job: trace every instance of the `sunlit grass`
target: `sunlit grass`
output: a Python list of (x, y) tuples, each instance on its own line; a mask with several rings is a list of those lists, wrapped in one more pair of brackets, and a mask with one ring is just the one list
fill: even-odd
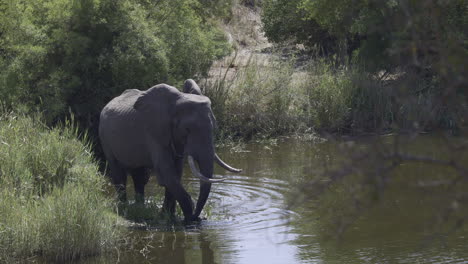
[(13, 114), (3, 114), (0, 119), (0, 262), (24, 259), (35, 256), (50, 260), (63, 261), (101, 253), (115, 247), (121, 237), (121, 230), (117, 227), (120, 218), (113, 212), (113, 203), (104, 193), (105, 178), (99, 173), (98, 168), (90, 152), (90, 147), (77, 140), (77, 131), (72, 125), (66, 125), (61, 128), (49, 129), (36, 117), (17, 116)]
[[(324, 133), (352, 134), (369, 133), (387, 133), (395, 129), (430, 129), (437, 126), (452, 128), (456, 127), (453, 116), (458, 112), (451, 112), (435, 103), (439, 89), (435, 80), (423, 80), (413, 73), (388, 74), (380, 75), (367, 73), (354, 65), (337, 66), (332, 61), (322, 58), (311, 59), (308, 65), (298, 67), (294, 65), (295, 61), (294, 57), (286, 59), (277, 54), (272, 53), (268, 63), (254, 56), (249, 59), (247, 65), (233, 69), (227, 68), (225, 74), (218, 74), (217, 78), (209, 79), (201, 82), (207, 96), (211, 98), (219, 129), (217, 137), (229, 142), (235, 142), (241, 139), (254, 140), (277, 137), (284, 135), (311, 134), (315, 132)], [(230, 63), (235, 65), (236, 57)]]

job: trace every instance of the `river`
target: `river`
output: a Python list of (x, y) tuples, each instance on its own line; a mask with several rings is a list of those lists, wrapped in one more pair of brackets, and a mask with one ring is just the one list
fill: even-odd
[[(103, 256), (85, 259), (83, 263), (342, 263), (468, 263), (468, 230), (461, 219), (466, 219), (466, 204), (458, 203), (460, 195), (466, 199), (466, 183), (451, 185), (449, 181), (456, 172), (443, 166), (436, 166), (424, 163), (402, 163), (392, 172), (394, 176), (378, 191), (371, 192), (353, 180), (330, 187), (318, 198), (310, 194), (307, 186), (325, 171), (337, 168), (337, 164), (350, 158), (354, 154), (353, 149), (373, 151), (375, 141), (366, 139), (339, 141), (283, 139), (277, 141), (254, 143), (218, 148), (217, 152), (228, 163), (244, 170), (237, 174), (228, 173), (218, 167), (214, 173), (227, 178), (225, 182), (214, 184), (207, 204), (204, 211), (206, 219), (199, 224), (188, 226), (167, 224), (130, 228), (132, 245)], [(403, 144), (405, 153), (422, 153), (431, 157), (443, 159), (452, 154), (444, 137), (437, 135), (424, 135), (408, 139)], [(184, 184), (191, 190), (197, 190), (197, 182), (185, 168)], [(163, 191), (155, 183), (153, 178), (146, 190), (150, 197)], [(382, 145), (393, 146), (394, 136), (376, 138)], [(197, 197), (196, 191), (192, 191), (192, 197)], [(466, 161), (466, 156), (456, 157)], [(362, 164), (351, 164), (358, 168)], [(368, 196), (359, 194), (368, 192)], [(366, 200), (358, 198), (371, 197)]]

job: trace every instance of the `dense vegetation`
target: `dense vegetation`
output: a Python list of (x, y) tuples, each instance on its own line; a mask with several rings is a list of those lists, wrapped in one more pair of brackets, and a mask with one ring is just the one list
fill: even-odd
[(351, 56), (352, 60), (364, 65), (366, 70), (371, 71), (390, 70), (398, 66), (404, 66), (433, 67), (436, 72), (449, 66), (456, 72), (460, 71), (466, 60), (466, 45), (468, 21), (466, 2), (462, 0), (446, 1), (389, 1), (341, 0), (332, 2), (324, 0), (265, 0), (264, 5), (263, 21), (265, 25), (265, 32), (270, 39), (276, 42), (290, 40), (323, 50), (328, 54), (337, 54), (341, 56)]
[[(307, 51), (305, 75), (295, 75), (294, 59), (281, 63), (273, 62), (269, 69), (261, 69), (253, 59), (247, 69), (240, 69), (237, 80), (210, 80), (205, 85), (213, 101), (224, 135), (245, 138), (256, 136), (266, 137), (311, 129), (330, 132), (342, 132), (390, 130), (396, 126), (406, 128), (417, 123), (419, 128), (430, 129), (441, 127), (455, 129), (464, 125), (463, 115), (466, 110), (466, 64), (468, 60), (466, 39), (467, 13), (464, 1), (423, 2), (419, 1), (352, 1), (264, 0), (266, 1), (239, 1), (249, 7), (262, 7), (263, 28), (269, 40), (282, 45), (294, 43), (304, 44)], [(145, 89), (157, 83), (165, 82), (177, 86), (186, 78), (201, 79), (206, 76), (213, 60), (229, 54), (230, 47), (218, 25), (221, 21), (232, 22), (232, 1), (210, 1), (198, 0), (160, 1), (128, 0), (124, 1), (94, 0), (76, 1), (53, 0), (28, 2), (20, 1), (1, 2), (0, 7), (1, 16), (0, 41), (0, 93), (2, 104), (8, 108), (24, 108), (28, 111), (42, 111), (48, 124), (64, 119), (71, 111), (81, 125), (95, 135), (99, 111), (108, 100), (128, 88)]]
[(0, 262), (5, 263), (38, 255), (47, 260), (62, 261), (95, 254), (115, 248), (121, 236), (120, 229), (116, 227), (119, 219), (113, 211), (112, 200), (104, 193), (105, 179), (99, 171), (89, 147), (77, 140), (76, 129), (69, 125), (62, 128), (48, 129), (39, 119), (3, 113), (0, 120)]
[[(63, 260), (93, 254), (114, 247), (119, 236), (116, 216), (111, 213), (111, 203), (103, 194), (103, 178), (96, 168), (89, 148), (78, 141), (76, 130), (69, 127), (49, 129), (73, 113), (80, 127), (88, 130), (95, 137), (100, 109), (112, 98), (129, 88), (145, 89), (162, 81), (178, 87), (187, 78), (197, 79), (207, 95), (211, 98), (220, 129), (217, 137), (248, 139), (314, 131), (348, 133), (397, 131), (402, 129), (425, 130), (444, 128), (459, 130), (466, 128), (468, 112), (467, 94), (468, 80), (468, 17), (466, 3), (462, 0), (441, 1), (313, 0), (244, 0), (240, 1), (208, 0), (83, 0), (79, 1), (57, 0), (25, 1), (0, 1), (0, 106), (4, 109), (27, 115), (3, 114), (0, 121), (0, 262), (32, 255), (41, 255), (49, 259)], [(249, 8), (262, 8), (263, 28), (269, 40), (279, 47), (268, 50), (270, 57), (266, 62), (251, 57), (246, 67), (237, 67), (234, 60), (228, 62), (229, 67), (218, 79), (208, 75), (212, 62), (230, 53), (232, 49), (219, 25), (233, 22), (232, 5), (241, 3)], [(304, 44), (305, 51), (291, 52), (291, 44)], [(35, 112), (42, 112), (45, 122), (37, 120)]]
[(93, 141), (95, 139), (99, 113), (103, 106), (113, 97), (130, 88), (145, 89), (162, 81), (176, 86), (188, 78), (205, 76), (214, 60), (229, 53), (231, 49), (218, 25), (220, 19), (230, 16), (230, 1), (164, 0), (160, 1), (134, 0), (115, 1), (109, 0), (84, 0), (80, 1), (54, 0), (30, 1), (0, 1), (0, 105), (3, 111), (26, 114), (1, 114), (0, 123), (0, 262), (8, 262), (38, 255), (48, 260), (62, 261), (96, 254), (116, 247), (121, 236), (120, 229), (116, 227), (118, 218), (112, 210), (113, 202), (103, 191), (105, 179), (96, 166), (90, 147), (79, 142), (76, 128), (56, 126), (73, 114), (81, 131), (88, 130)]
[(30, 111), (43, 111), (48, 124), (63, 120), (71, 111), (84, 127), (94, 129), (96, 126), (98, 114), (106, 102), (126, 89), (132, 88), (145, 89), (157, 83), (165, 82), (175, 85), (186, 79), (205, 75), (213, 60), (229, 53), (229, 47), (222, 32), (217, 27), (215, 18), (227, 16), (231, 3), (223, 1), (169, 0), (158, 1), (136, 0), (115, 1), (109, 0), (94, 0), (72, 1), (65, 0), (21, 1), (0, 1), (0, 96), (4, 105), (9, 108), (14, 108), (20, 105)]
[[(468, 14), (465, 1), (352, 1), (264, 0), (262, 4), (262, 19), (266, 36), (279, 45), (304, 44), (306, 51), (293, 54), (280, 54), (282, 58), (289, 57), (285, 63), (271, 64), (268, 70), (261, 69), (263, 62), (253, 63), (231, 83), (217, 82), (212, 89), (215, 95), (226, 89), (225, 97), (217, 107), (228, 115), (221, 114), (226, 124), (235, 124), (226, 130), (243, 137), (254, 135), (268, 136), (312, 129), (317, 131), (346, 133), (375, 132), (381, 133), (398, 130), (432, 130), (442, 128), (456, 131), (465, 126), (468, 109), (467, 97), (468, 55)], [(295, 61), (294, 56), (307, 66), (291, 68)]]

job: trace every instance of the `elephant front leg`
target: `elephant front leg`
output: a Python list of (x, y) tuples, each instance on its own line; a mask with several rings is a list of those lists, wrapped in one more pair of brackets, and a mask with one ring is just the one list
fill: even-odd
[[(173, 215), (175, 214), (176, 199), (175, 198), (171, 193), (168, 188), (165, 188), (165, 195), (163, 207), (163, 212)], [(183, 171), (183, 165), (184, 159), (182, 158), (175, 158), (174, 165), (175, 163), (175, 176), (176, 176), (175, 180), (180, 183)]]
[(163, 206), (163, 212), (173, 216), (175, 213), (176, 200), (175, 199), (168, 189), (169, 188), (165, 188), (165, 196)]
[(166, 185), (166, 192), (171, 194), (170, 195), (169, 199), (165, 200), (165, 206), (167, 200), (167, 208), (170, 210), (174, 205), (171, 204), (171, 201), (176, 200), (179, 204), (182, 210), (184, 215), (185, 221), (191, 221), (193, 218), (194, 203), (193, 202), (190, 195), (189, 195), (180, 183), (176, 182), (171, 182)]
[(165, 187), (165, 199), (163, 207), (164, 211), (171, 213), (175, 212), (175, 201), (177, 201), (183, 212), (186, 221), (191, 221), (193, 217), (194, 205), (190, 195), (188, 193), (183, 187), (180, 181), (182, 170), (183, 160), (176, 159), (172, 159), (172, 155), (165, 155), (160, 157), (159, 167), (158, 171), (160, 183)]

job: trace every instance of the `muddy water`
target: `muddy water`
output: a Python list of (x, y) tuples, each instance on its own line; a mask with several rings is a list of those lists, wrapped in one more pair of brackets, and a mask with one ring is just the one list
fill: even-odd
[[(132, 238), (136, 242), (127, 250), (117, 250), (112, 255), (86, 260), (86, 263), (325, 263), (468, 263), (468, 233), (465, 227), (450, 229), (450, 218), (446, 222), (439, 213), (445, 202), (450, 203), (454, 190), (447, 187), (443, 180), (455, 172), (442, 168), (421, 164), (404, 166), (399, 173), (403, 181), (395, 180), (372, 206), (364, 210), (348, 224), (344, 232), (338, 233), (339, 225), (334, 225), (334, 220), (344, 216), (339, 206), (332, 207), (338, 203), (339, 191), (322, 201), (330, 203), (330, 210), (319, 209), (314, 202), (303, 198), (304, 194), (296, 188), (306, 184), (328, 165), (347, 158), (350, 154), (343, 146), (342, 142), (324, 142), (302, 141), (287, 139), (272, 144), (258, 143), (232, 148), (220, 148), (217, 153), (232, 165), (244, 169), (240, 174), (229, 174), (218, 167), (216, 173), (228, 178), (225, 182), (214, 185), (205, 212), (206, 220), (194, 226), (168, 225), (154, 226), (144, 229), (131, 229)], [(449, 155), (450, 151), (444, 151), (444, 141), (438, 136), (424, 136), (415, 138), (408, 149), (439, 157)], [(369, 141), (359, 140), (349, 144), (356, 148), (369, 148)], [(187, 174), (185, 184), (197, 191), (197, 182)], [(161, 190), (155, 186), (149, 186), (150, 196)], [(291, 201), (303, 201), (290, 208)], [(382, 138), (381, 141), (392, 141), (392, 138)], [(463, 186), (457, 189), (463, 193)], [(448, 231), (443, 226), (449, 226)]]

